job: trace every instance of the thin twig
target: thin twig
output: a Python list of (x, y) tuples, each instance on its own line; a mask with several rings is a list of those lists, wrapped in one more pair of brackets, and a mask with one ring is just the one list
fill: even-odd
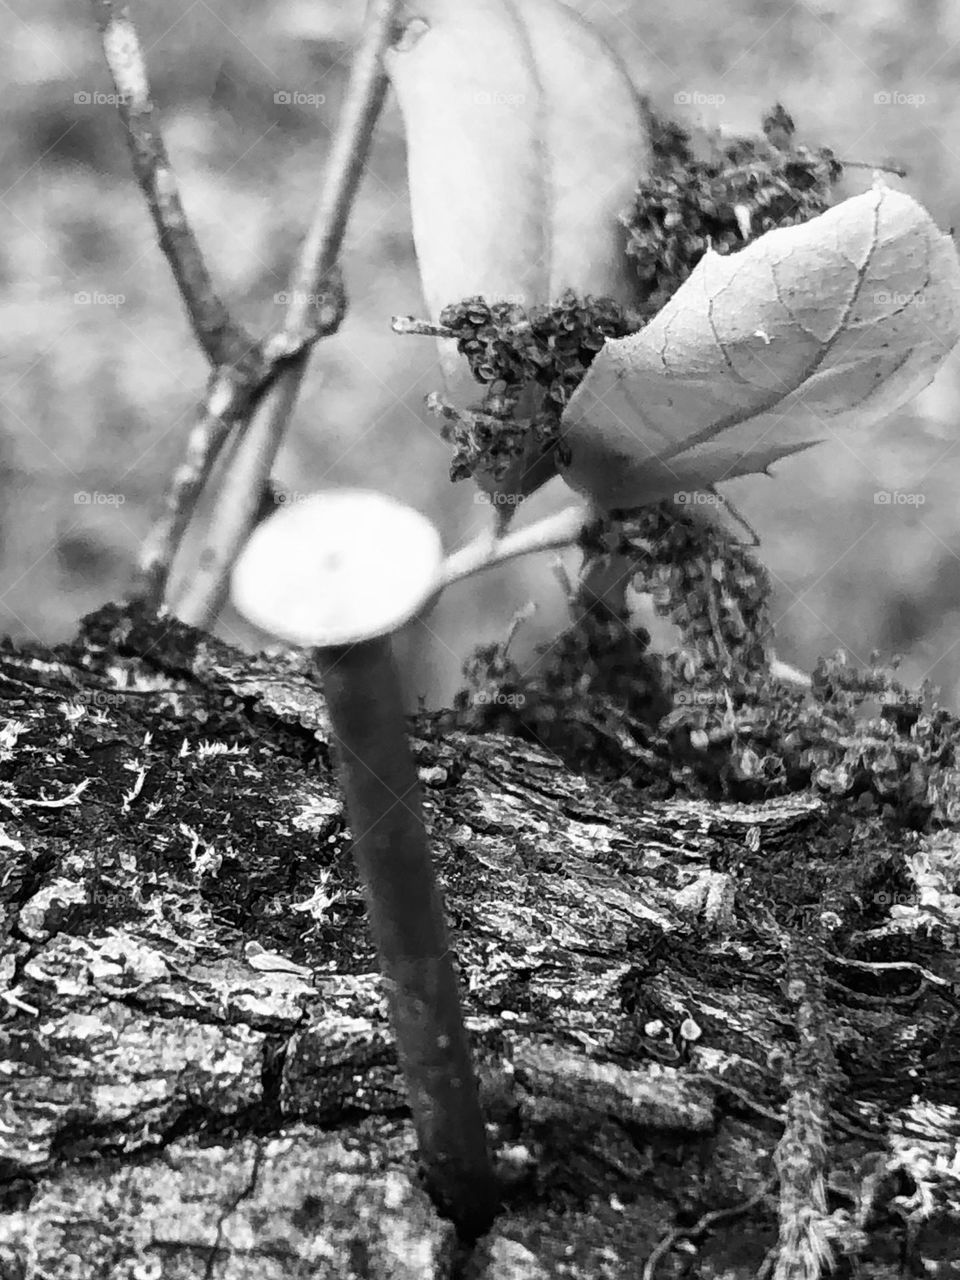
[(642, 1274), (642, 1280), (652, 1280), (657, 1265), (680, 1239), (700, 1236), (717, 1223), (741, 1216), (761, 1204), (776, 1186), (777, 1177), (770, 1177), (755, 1194), (748, 1199), (732, 1207), (707, 1212), (692, 1226), (671, 1229), (658, 1243), (646, 1260)]
[(446, 559), (441, 567), (440, 590), (476, 573), (522, 555), (534, 552), (558, 549), (576, 543), (586, 524), (597, 515), (587, 504), (565, 508), (526, 527), (498, 539), (489, 533), (482, 534)]
[(909, 172), (903, 167), (861, 161), (841, 160), (838, 162), (846, 168), (853, 167), (864, 169), (870, 169), (875, 172), (889, 173), (900, 178), (907, 178)]
[(161, 606), (175, 555), (189, 524), (198, 498), (232, 428), (239, 419), (248, 399), (248, 389), (228, 371), (221, 371), (210, 378), (205, 399), (197, 413), (196, 420), (189, 434), (183, 459), (171, 478), (165, 494), (163, 510), (151, 529), (142, 554), (140, 592), (147, 606), (155, 610)]
[(170, 607), (182, 621), (202, 629), (210, 629), (228, 596), (230, 570), (248, 536), (261, 502), (264, 484), (270, 474), (282, 435), (282, 427), (293, 410), (301, 383), (302, 369), (291, 371), (288, 377), (276, 380), (236, 440), (209, 517), (205, 544), (191, 577)]
[[(369, 150), (373, 132), (388, 86), (381, 59), (392, 38), (398, 0), (372, 0), (365, 29), (352, 68), (320, 198), (291, 281), (283, 331), (294, 342), (311, 326), (311, 310), (337, 260), (349, 216)], [(261, 497), (294, 408), (307, 361), (305, 348), (289, 360), (256, 408), (214, 504), (209, 536), (188, 593), (174, 605), (180, 619), (197, 627), (209, 627), (221, 605), (231, 569), (252, 527)]]
[(231, 316), (217, 292), (182, 205), (176, 179), (154, 118), (155, 111), (142, 50), (126, 4), (115, 4), (113, 0), (92, 0), (104, 52), (117, 92), (119, 114), (126, 130), (135, 173), (142, 189), (164, 253), (170, 265), (197, 340), (212, 366), (257, 367), (260, 362), (259, 345)]
[[(558, 550), (577, 543), (585, 527), (598, 514), (588, 505), (568, 507), (515, 532), (500, 536), (493, 532), (485, 532), (446, 558), (441, 567), (437, 590), (424, 609), (433, 608), (445, 587), (522, 555), (550, 550)], [(771, 677), (807, 690), (813, 686), (810, 675), (771, 655), (769, 670)]]
[(393, 332), (401, 335), (430, 336), (440, 338), (454, 338), (458, 336), (457, 331), (446, 326), (410, 316), (393, 316), (391, 326)]
[[(162, 511), (151, 531), (142, 554), (140, 594), (148, 607), (158, 609), (163, 602), (174, 560), (200, 496), (232, 430), (248, 419), (253, 405), (274, 377), (281, 362), (290, 359), (288, 338), (281, 334), (268, 339), (263, 346), (264, 362), (261, 370), (222, 368), (213, 374), (189, 436), (183, 460), (169, 482)], [(298, 350), (337, 330), (345, 312), (345, 297), (335, 277), (328, 307), (317, 309), (316, 328), (300, 342)]]
[(248, 411), (252, 395), (270, 371), (260, 346), (232, 318), (216, 290), (182, 204), (176, 179), (157, 125), (145, 61), (127, 6), (110, 0), (92, 0), (106, 60), (117, 91), (118, 112), (125, 128), (135, 173), (199, 345), (214, 368), (186, 444), (185, 457), (169, 482), (162, 512), (151, 531), (141, 558), (141, 593), (147, 606), (157, 609), (161, 606), (174, 558), (210, 472), (232, 427)]

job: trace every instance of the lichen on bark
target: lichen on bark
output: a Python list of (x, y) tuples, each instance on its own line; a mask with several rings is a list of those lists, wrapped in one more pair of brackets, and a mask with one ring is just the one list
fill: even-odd
[[(655, 1252), (657, 1275), (679, 1275), (680, 1258), (695, 1257), (701, 1274), (751, 1278), (774, 1246), (802, 1252), (821, 1240), (879, 1280), (896, 1259), (947, 1276), (957, 1222), (956, 828), (902, 821), (847, 794), (807, 788), (749, 804), (675, 794), (662, 800), (566, 767), (554, 752), (528, 740), (445, 729), (437, 715), (411, 720), (411, 740), (425, 790), (425, 809), (464, 986), (492, 1144), (504, 1170), (504, 1202), (493, 1231), (466, 1256), (418, 1184), (414, 1146), (334, 776), (321, 692), (299, 657), (247, 658), (197, 633), (112, 606), (91, 617), (77, 643), (56, 651), (2, 650), (4, 920), (0, 1260), (3, 1275), (147, 1276), (471, 1276), (635, 1277)], [(243, 954), (251, 938), (309, 968), (310, 979), (251, 968)], [(814, 1118), (823, 1150), (802, 1146)]]

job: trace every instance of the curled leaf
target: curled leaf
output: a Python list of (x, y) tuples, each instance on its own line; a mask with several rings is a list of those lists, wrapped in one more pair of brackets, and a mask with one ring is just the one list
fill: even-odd
[[(556, 0), (460, 0), (456, 5), (435, 0), (407, 0), (400, 10), (405, 33), (384, 58), (404, 118), (413, 231), (425, 300), (435, 323), (446, 305), (477, 296), (527, 307), (553, 302), (567, 290), (630, 302), (635, 287), (625, 256), (627, 234), (619, 218), (651, 160), (646, 109), (618, 58), (591, 25)], [(438, 342), (450, 399), (460, 409), (478, 399), (478, 389), (452, 341)], [(501, 477), (493, 488), (528, 492), (546, 477), (536, 464), (524, 479), (522, 464), (514, 477)], [(523, 411), (532, 418), (537, 406), (532, 397)]]
[(641, 332), (605, 343), (573, 397), (563, 417), (563, 440), (571, 459), (563, 471), (569, 483), (608, 509), (636, 507), (757, 471), (854, 423), (866, 425), (889, 414), (924, 387), (960, 337), (960, 262), (952, 242), (909, 195), (879, 186), (834, 207), (806, 224), (771, 231), (735, 255), (707, 254), (670, 301)]
[(414, 235), (425, 297), (435, 322), (444, 306), (470, 296), (512, 300), (524, 306), (549, 302), (567, 290), (623, 298), (629, 279), (622, 255), (626, 237), (618, 220), (651, 153), (643, 105), (623, 66), (592, 26), (556, 0), (526, 0), (522, 7), (506, 0), (466, 0), (454, 5), (435, 0), (407, 0), (402, 13), (407, 33), (384, 59), (404, 117)]

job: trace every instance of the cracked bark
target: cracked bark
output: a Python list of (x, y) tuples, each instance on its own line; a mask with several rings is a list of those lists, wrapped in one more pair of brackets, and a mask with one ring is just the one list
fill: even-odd
[[(492, 1233), (466, 1249), (425, 1195), (329, 755), (323, 699), (304, 661), (245, 657), (174, 623), (167, 629), (111, 606), (89, 619), (78, 643), (55, 652), (0, 650), (0, 901), (2, 905), (0, 1060), (0, 1277), (405, 1277), (634, 1279), (657, 1248), (657, 1276), (752, 1278), (784, 1232), (783, 1217), (813, 1203), (821, 1170), (843, 1274), (952, 1276), (956, 1211), (948, 1177), (929, 1176), (930, 1213), (909, 1216), (918, 1156), (890, 1172), (891, 1149), (950, 1161), (958, 1140), (957, 931), (907, 933), (848, 885), (875, 827), (806, 793), (755, 806), (648, 800), (626, 788), (602, 788), (528, 742), (440, 732), (435, 717), (412, 723), (425, 807), (463, 982), (490, 1133), (504, 1179), (504, 1205)], [(782, 1142), (785, 1120), (800, 1113), (823, 1119), (823, 1158)], [(311, 978), (251, 967), (243, 951), (250, 939), (309, 968)], [(918, 846), (915, 835), (888, 836), (891, 857)]]

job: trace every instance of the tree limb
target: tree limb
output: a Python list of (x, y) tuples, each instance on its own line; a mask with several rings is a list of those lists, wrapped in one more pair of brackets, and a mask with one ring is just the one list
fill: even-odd
[[(353, 63), (344, 104), (332, 144), (327, 173), (314, 216), (292, 277), (282, 332), (294, 344), (311, 324), (311, 313), (326, 278), (336, 262), (387, 86), (381, 58), (392, 37), (398, 0), (373, 0), (361, 43)], [(263, 490), (293, 411), (308, 358), (304, 347), (289, 362), (258, 405), (235, 454), (214, 505), (207, 541), (191, 584), (173, 607), (182, 620), (208, 629), (223, 604), (230, 572), (252, 526)]]
[(184, 210), (175, 175), (154, 117), (155, 110), (142, 49), (126, 4), (115, 4), (113, 0), (93, 0), (93, 6), (108, 66), (117, 91), (119, 115), (125, 127), (135, 173), (145, 197), (163, 251), (169, 263), (195, 335), (212, 366), (258, 367), (261, 360), (259, 345), (231, 316), (218, 294)]

